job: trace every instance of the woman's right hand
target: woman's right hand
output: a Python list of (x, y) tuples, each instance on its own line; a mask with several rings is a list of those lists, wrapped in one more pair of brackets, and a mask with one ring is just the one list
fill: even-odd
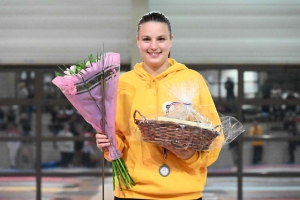
[(96, 136), (95, 134), (96, 140), (96, 144), (98, 148), (102, 151), (107, 151), (109, 146), (112, 144), (110, 142), (106, 135), (102, 134), (101, 132), (97, 132)]

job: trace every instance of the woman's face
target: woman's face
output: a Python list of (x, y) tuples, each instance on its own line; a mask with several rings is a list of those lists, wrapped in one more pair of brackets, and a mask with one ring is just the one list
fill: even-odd
[(172, 41), (173, 35), (171, 38), (167, 23), (155, 22), (147, 22), (142, 24), (141, 23), (137, 39), (137, 44), (144, 62), (145, 67), (153, 68), (168, 67), (168, 55), (170, 51), (172, 45)]

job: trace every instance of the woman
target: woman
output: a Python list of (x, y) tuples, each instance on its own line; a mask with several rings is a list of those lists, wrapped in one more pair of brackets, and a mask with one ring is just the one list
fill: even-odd
[[(9, 151), (10, 164), (10, 168), (16, 168), (17, 166), (17, 160), (18, 152), (21, 146), (21, 142), (19, 141), (8, 141), (7, 144)], [(10, 123), (9, 125), (8, 123), (8, 128), (7, 133), (9, 137), (19, 137), (20, 135), (20, 133), (18, 129), (16, 124), (14, 123)]]
[[(150, 12), (142, 17), (138, 24), (138, 29), (136, 39), (143, 61), (135, 65), (134, 69), (120, 76), (118, 88), (116, 124), (117, 147), (121, 152), (129, 173), (135, 182), (135, 186), (129, 190), (120, 191), (118, 187), (115, 190), (115, 200), (122, 199), (201, 199), (207, 175), (207, 167), (217, 160), (221, 148), (215, 148), (211, 150), (198, 152), (192, 149), (176, 149), (170, 146), (164, 146), (164, 148), (156, 144), (139, 141), (136, 136), (136, 126), (133, 115), (135, 110), (141, 110), (145, 116), (153, 114), (153, 109), (158, 113), (163, 112), (162, 107), (169, 99), (163, 87), (167, 84), (172, 85), (189, 79), (194, 76), (202, 85), (201, 95), (198, 96), (195, 102), (198, 106), (202, 104), (208, 105), (200, 108), (199, 112), (209, 119), (215, 125), (221, 124), (212, 99), (203, 77), (197, 72), (189, 69), (184, 65), (177, 62), (173, 59), (169, 58), (170, 50), (172, 45), (173, 37), (169, 20), (161, 12)], [(100, 133), (96, 133), (96, 139), (97, 147), (105, 152), (106, 159), (108, 157), (108, 153), (106, 149), (110, 144), (106, 136)], [(169, 166), (163, 171), (158, 170), (163, 166)], [(223, 140), (219, 136), (218, 141)]]
[[(252, 141), (253, 150), (253, 154), (252, 163), (253, 165), (257, 165), (257, 164), (261, 163), (262, 159), (263, 151), (263, 145), (265, 143), (261, 140), (256, 140)], [(249, 135), (252, 136), (261, 136), (263, 134), (263, 130), (261, 126), (260, 126), (256, 120), (253, 122), (253, 126), (250, 128)]]

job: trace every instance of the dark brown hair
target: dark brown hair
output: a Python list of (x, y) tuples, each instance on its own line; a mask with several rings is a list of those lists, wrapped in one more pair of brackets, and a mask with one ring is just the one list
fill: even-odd
[(171, 24), (170, 22), (166, 16), (160, 12), (156, 11), (147, 13), (144, 15), (142, 17), (139, 21), (138, 23), (137, 34), (138, 35), (140, 29), (140, 25), (144, 23), (151, 22), (151, 21), (156, 22), (166, 23), (168, 27), (169, 33), (170, 31), (170, 37), (172, 34)]

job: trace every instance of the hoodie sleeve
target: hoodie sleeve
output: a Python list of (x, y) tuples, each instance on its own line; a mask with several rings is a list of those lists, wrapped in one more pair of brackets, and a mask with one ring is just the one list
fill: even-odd
[[(194, 168), (206, 167), (214, 163), (217, 159), (221, 150), (224, 139), (223, 133), (221, 133), (221, 135), (216, 138), (213, 142), (211, 146), (215, 146), (213, 147), (207, 151), (195, 152), (195, 154), (190, 158), (184, 161), (190, 166), (190, 167), (196, 169)], [(214, 126), (220, 125), (221, 123), (219, 116), (207, 85), (203, 77), (200, 75), (199, 79), (201, 88), (199, 89), (201, 90), (200, 97), (200, 107), (198, 111), (205, 117), (211, 121)]]

